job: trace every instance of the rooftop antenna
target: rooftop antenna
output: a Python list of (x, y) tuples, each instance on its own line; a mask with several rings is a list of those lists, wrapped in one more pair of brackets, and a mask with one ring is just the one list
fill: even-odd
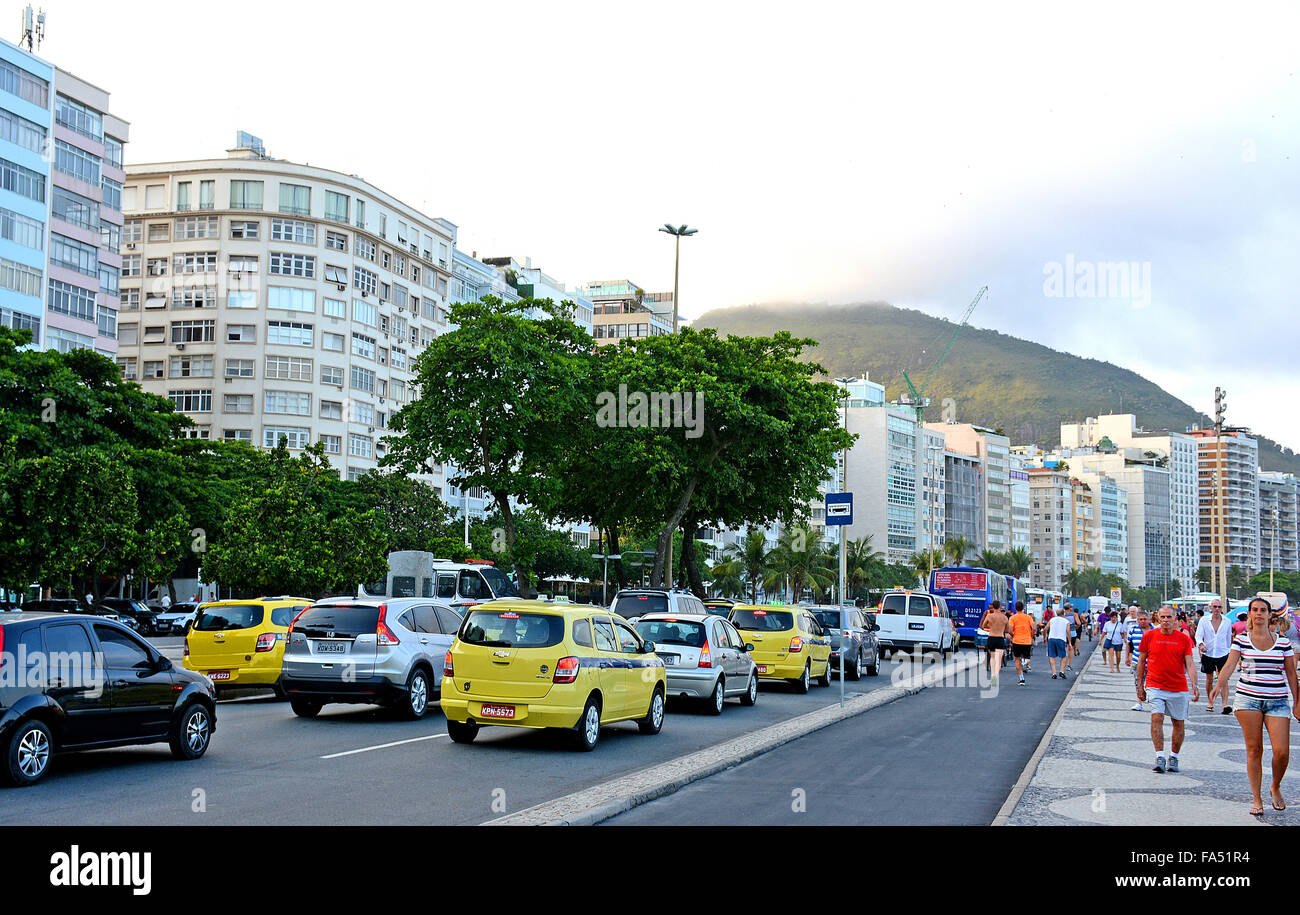
[(33, 52), (41, 46), (45, 32), (46, 14), (42, 8), (38, 13), (34, 12), (33, 7), (29, 4), (22, 13), (22, 36), (19, 43), (19, 47), (26, 45), (27, 50)]

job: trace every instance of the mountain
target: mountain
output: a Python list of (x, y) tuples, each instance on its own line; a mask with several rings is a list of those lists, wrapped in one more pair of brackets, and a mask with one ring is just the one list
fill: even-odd
[[(1015, 444), (1036, 444), (1047, 447), (1059, 444), (1059, 424), (1109, 413), (1134, 413), (1140, 426), (1151, 432), (1209, 426), (1211, 419), (1136, 373), (1104, 361), (1080, 357), (1002, 333), (968, 326), (964, 329), (924, 393), (932, 400), (924, 415), (927, 421), (940, 421), (945, 397), (954, 400), (955, 420), (1005, 430)], [(887, 399), (898, 399), (907, 389), (901, 373), (905, 369), (918, 388), (951, 337), (955, 324), (920, 312), (877, 302), (843, 306), (813, 305), (754, 305), (710, 310), (692, 323), (695, 327), (712, 327), (725, 334), (768, 335), (781, 330), (820, 341), (806, 356), (824, 366), (832, 376), (863, 375), (886, 386)], [(1261, 469), (1300, 473), (1300, 454), (1259, 436)]]

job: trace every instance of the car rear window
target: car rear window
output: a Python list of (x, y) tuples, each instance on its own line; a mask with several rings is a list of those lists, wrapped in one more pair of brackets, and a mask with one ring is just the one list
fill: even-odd
[(906, 615), (907, 596), (902, 594), (891, 594), (884, 597), (881, 609), (878, 611), (883, 614)]
[(472, 610), (466, 617), (457, 637), (466, 644), (502, 647), (543, 648), (559, 644), (564, 638), (564, 620), (562, 616), (549, 614), (509, 610)]
[(301, 632), (307, 638), (329, 637), (354, 638), (362, 634), (373, 634), (377, 632), (379, 615), (379, 606), (367, 605), (327, 605), (310, 607), (303, 612), (294, 625), (294, 633)]
[(785, 631), (793, 628), (793, 618), (790, 612), (760, 610), (736, 610), (730, 620), (736, 628), (743, 630), (758, 631)]
[(643, 594), (621, 596), (617, 599), (613, 609), (615, 613), (626, 618), (637, 617), (656, 612), (664, 612), (668, 610), (668, 599), (666, 595)]
[(201, 609), (194, 625), (194, 631), (223, 631), (250, 628), (260, 625), (264, 617), (264, 608), (258, 604), (242, 605), (210, 606)]
[(819, 624), (828, 629), (838, 629), (843, 628), (841, 622), (841, 614), (837, 611), (832, 610), (828, 611), (814, 611), (812, 614)]
[(635, 624), (635, 629), (642, 639), (659, 644), (684, 646), (698, 648), (703, 647), (706, 641), (706, 635), (703, 625), (697, 622), (670, 620), (640, 620)]
[(930, 600), (924, 597), (918, 597), (914, 595), (910, 600), (908, 612), (908, 616), (924, 616), (926, 617), (934, 615), (934, 608)]

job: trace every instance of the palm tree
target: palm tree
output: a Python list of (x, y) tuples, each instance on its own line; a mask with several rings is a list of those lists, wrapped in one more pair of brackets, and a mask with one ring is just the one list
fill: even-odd
[(971, 550), (972, 546), (969, 540), (963, 536), (949, 539), (945, 544), (943, 548), (945, 553), (952, 561), (954, 565), (961, 566), (967, 553)]
[(1015, 547), (1004, 554), (1006, 563), (1005, 574), (1018, 579), (1023, 577), (1031, 567), (1032, 561), (1029, 551), (1023, 547)]
[(1083, 570), (1079, 580), (1082, 590), (1085, 594), (1100, 594), (1107, 590), (1108, 578), (1099, 568), (1094, 567)]
[(1003, 567), (1005, 564), (1005, 554), (993, 549), (986, 548), (979, 553), (976, 559), (979, 566), (1002, 574), (1006, 574)]
[(929, 582), (930, 574), (934, 569), (944, 566), (945, 558), (943, 550), (923, 550), (910, 557), (907, 564), (912, 568), (923, 582)]
[(885, 555), (873, 549), (872, 534), (867, 534), (861, 538), (847, 541), (845, 545), (846, 559), (846, 589), (849, 596), (855, 595), (859, 588), (868, 586), (878, 573), (879, 566), (885, 559)]
[(1084, 574), (1082, 570), (1075, 568), (1068, 571), (1064, 577), (1064, 585), (1071, 596), (1079, 596), (1079, 592), (1082, 588)]
[(725, 559), (715, 564), (708, 569), (712, 589), (717, 596), (728, 597), (743, 596), (745, 589), (745, 583), (743, 577), (743, 565), (737, 559)]
[(733, 575), (748, 587), (751, 603), (757, 601), (757, 591), (760, 583), (767, 585), (774, 553), (767, 548), (765, 532), (760, 529), (750, 527), (743, 540), (727, 548), (724, 561), (713, 568), (710, 573), (712, 576), (725, 578)]
[(787, 580), (791, 589), (791, 601), (799, 600), (805, 587), (811, 587), (817, 596), (837, 578), (837, 568), (832, 570), (830, 554), (821, 544), (810, 528), (796, 525), (786, 527), (772, 556), (772, 576), (775, 581)]

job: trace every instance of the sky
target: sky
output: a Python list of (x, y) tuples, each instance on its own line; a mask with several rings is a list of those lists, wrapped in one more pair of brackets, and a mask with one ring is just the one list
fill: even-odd
[(1300, 4), (1015, 4), (660, 2), (330, 3), (230, 0), (217, 4), (49, 0), (43, 57), (112, 93), (112, 112), (132, 123), (127, 164), (222, 156), (239, 128), (263, 137), (270, 155), (356, 174), (415, 207), (458, 224), (462, 251), (527, 258), (572, 288), (589, 280), (627, 278), (650, 291), (673, 288), (673, 239), (655, 230), (667, 221), (700, 229), (682, 244), (680, 309), (692, 318), (711, 308), (762, 302), (847, 303), (880, 300), (955, 319), (982, 285), (990, 288), (971, 323), (1133, 369), (1208, 414), (1216, 384), (1227, 389), (1228, 420), (1300, 450), (1300, 375), (1292, 364), (1300, 328), (1300, 65), (1294, 47)]

